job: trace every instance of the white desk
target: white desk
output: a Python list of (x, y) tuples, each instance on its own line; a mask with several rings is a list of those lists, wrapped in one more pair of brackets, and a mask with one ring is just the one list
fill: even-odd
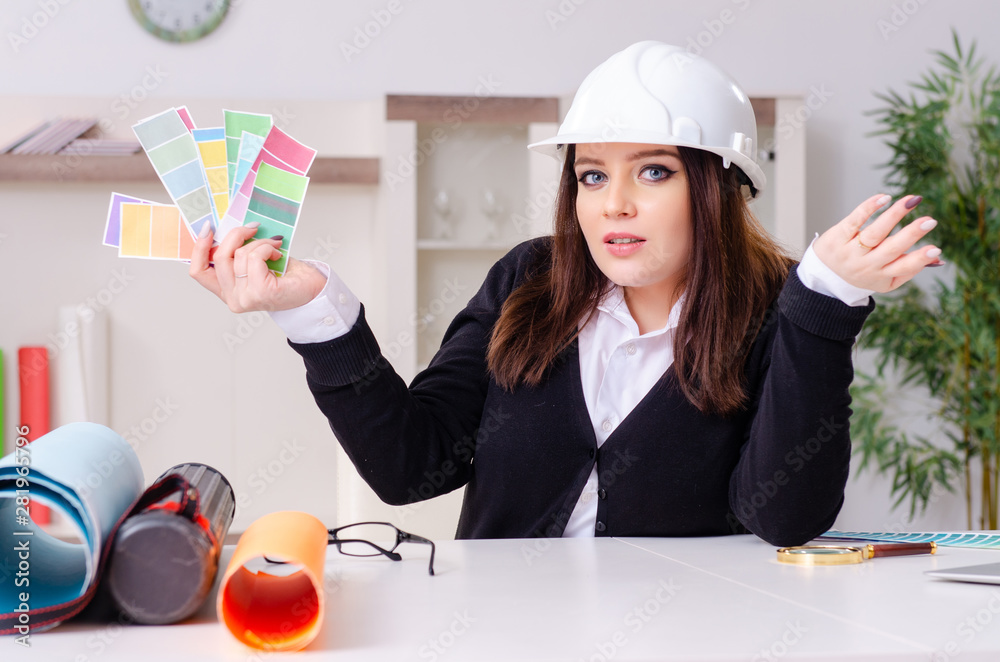
[(326, 569), (326, 620), (320, 636), (305, 651), (280, 655), (244, 648), (215, 618), (213, 598), (193, 621), (171, 626), (129, 626), (69, 623), (31, 637), (31, 649), (15, 646), (12, 638), (0, 638), (0, 659), (97, 661), (126, 660), (264, 660), (291, 655), (303, 660), (578, 660), (602, 662), (613, 660), (925, 660), (1000, 661), (1000, 586), (952, 583), (925, 578), (923, 570), (998, 561), (997, 551), (942, 548), (937, 555), (875, 559), (858, 565), (808, 568), (777, 563), (774, 548), (748, 535), (723, 538), (451, 541), (438, 543), (435, 577), (426, 574), (427, 547), (407, 544), (400, 548), (404, 561), (347, 558), (330, 548)]

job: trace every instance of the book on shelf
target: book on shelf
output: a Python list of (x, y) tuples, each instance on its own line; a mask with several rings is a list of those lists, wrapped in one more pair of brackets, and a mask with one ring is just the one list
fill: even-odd
[(24, 133), (4, 144), (0, 145), (0, 154), (5, 154), (12, 151), (12, 150), (28, 140), (34, 137), (47, 128), (53, 123), (50, 121), (43, 121), (28, 131)]
[(96, 138), (78, 138), (67, 145), (58, 153), (63, 154), (75, 154), (83, 156), (92, 155), (100, 155), (117, 156), (134, 154), (141, 151), (141, 144), (134, 140), (116, 140)]
[(10, 153), (22, 155), (53, 154), (57, 153), (70, 143), (85, 134), (96, 126), (98, 120), (94, 118), (56, 118), (43, 127), (33, 129), (29, 136), (23, 137), (10, 149)]

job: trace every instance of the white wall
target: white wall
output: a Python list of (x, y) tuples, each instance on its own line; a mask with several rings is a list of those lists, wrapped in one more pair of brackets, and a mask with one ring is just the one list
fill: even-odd
[[(950, 49), (951, 26), (967, 41), (977, 38), (981, 55), (1000, 61), (1000, 44), (992, 37), (1000, 20), (1000, 4), (986, 1), (900, 0), (844, 0), (835, 3), (788, 0), (635, 1), (565, 0), (482, 3), (457, 0), (314, 2), (299, 0), (243, 0), (215, 34), (193, 45), (169, 45), (144, 33), (132, 19), (124, 1), (7, 0), (0, 11), (0, 140), (29, 126), (35, 116), (61, 113), (60, 97), (88, 98), (99, 114), (118, 120), (118, 132), (127, 136), (129, 123), (172, 103), (227, 98), (281, 105), (283, 99), (377, 101), (386, 93), (470, 94), (487, 81), (502, 95), (556, 95), (568, 93), (597, 62), (633, 41), (652, 38), (684, 45), (702, 40), (705, 55), (733, 73), (753, 96), (816, 91), (817, 108), (802, 128), (807, 134), (809, 233), (824, 229), (882, 186), (878, 166), (889, 154), (870, 133), (875, 124), (862, 112), (879, 106), (872, 92), (901, 87), (931, 64), (930, 48)], [(259, 362), (241, 349), (238, 360), (219, 354), (218, 337), (237, 323), (192, 284), (164, 286), (165, 265), (117, 261), (97, 241), (107, 191), (97, 187), (0, 184), (0, 255), (9, 283), (1, 293), (0, 347), (8, 351), (54, 331), (55, 305), (80, 301), (105, 285), (112, 270), (126, 263), (137, 278), (113, 303), (112, 318), (133, 320), (114, 331), (136, 361), (172, 364), (188, 377), (158, 384), (115, 384), (131, 394), (115, 403), (113, 422), (118, 429), (148, 416), (156, 397), (170, 394), (187, 408), (218, 407), (217, 427), (207, 431), (185, 428), (183, 411), (157, 431), (156, 443), (141, 449), (145, 466), (158, 468), (188, 443), (242, 477), (269, 458), (212, 458), (210, 436), (226, 431), (229, 398), (254, 398), (247, 382), (267, 372), (287, 388), (281, 402), (307, 398), (295, 356), (282, 349), (280, 335), (264, 326), (250, 339), (267, 360)], [(377, 278), (369, 266), (378, 247), (364, 241), (364, 228), (353, 222), (375, 204), (370, 192), (334, 188), (327, 194), (310, 191), (298, 249), (313, 247), (327, 233), (342, 242), (333, 261), (362, 295)], [(899, 524), (903, 513), (889, 513), (886, 483), (864, 476), (852, 482), (841, 526), (883, 528)], [(329, 154), (376, 153), (379, 146), (322, 131), (311, 121), (291, 122), (288, 130)], [(299, 480), (278, 481), (256, 501), (263, 512), (281, 507), (306, 507)], [(156, 355), (143, 337), (158, 325), (172, 325), (184, 315), (189, 320), (171, 353)], [(912, 528), (962, 526), (961, 506), (943, 497), (931, 517), (908, 524)], [(349, 44), (375, 17), (393, 17), (360, 52), (345, 58), (341, 44)], [(331, 456), (317, 437), (311, 465), (327, 468)], [(206, 385), (219, 374), (233, 392), (221, 397)], [(282, 437), (279, 411), (265, 433), (277, 443)], [(132, 186), (126, 193), (157, 195), (156, 187)], [(323, 421), (313, 418), (300, 431), (322, 431)], [(7, 369), (7, 392), (13, 393), (12, 370)], [(31, 96), (30, 110), (18, 105)]]

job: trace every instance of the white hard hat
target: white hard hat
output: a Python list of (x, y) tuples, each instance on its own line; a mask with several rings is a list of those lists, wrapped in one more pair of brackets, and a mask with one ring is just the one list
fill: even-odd
[(615, 54), (591, 72), (578, 89), (568, 113), (555, 137), (529, 145), (530, 149), (558, 157), (560, 147), (567, 144), (610, 142), (640, 143), (682, 146), (704, 150), (720, 155), (726, 168), (733, 162), (744, 172), (758, 193), (765, 187), (766, 179), (755, 158), (757, 147), (756, 121), (750, 100), (734, 79), (707, 60), (689, 53), (683, 48), (654, 41), (642, 41)]

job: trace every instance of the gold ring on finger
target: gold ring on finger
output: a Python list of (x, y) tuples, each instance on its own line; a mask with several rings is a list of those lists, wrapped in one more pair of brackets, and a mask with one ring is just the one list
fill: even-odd
[(860, 232), (857, 236), (857, 242), (859, 246), (869, 251), (871, 251), (876, 246), (869, 246), (863, 243), (860, 236)]

